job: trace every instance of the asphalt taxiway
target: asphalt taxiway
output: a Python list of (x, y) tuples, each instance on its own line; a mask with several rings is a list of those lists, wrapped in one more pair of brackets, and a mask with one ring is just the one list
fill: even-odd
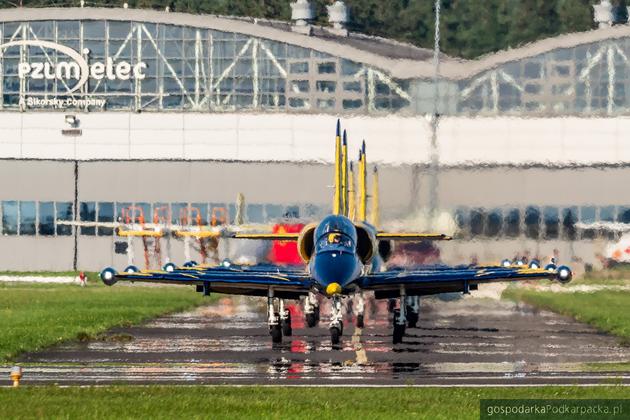
[[(24, 355), (20, 360), (24, 370), (23, 384), (104, 384), (115, 383), (144, 384), (238, 384), (283, 385), (434, 385), (439, 386), (462, 385), (630, 384), (630, 372), (615, 371), (617, 365), (630, 362), (630, 348), (621, 346), (617, 339), (566, 317), (501, 300), (474, 297), (454, 300), (424, 299), (418, 328), (409, 328), (403, 344), (392, 345), (391, 320), (383, 304), (368, 312), (365, 328), (359, 329), (351, 325), (352, 314), (346, 318), (344, 336), (339, 348), (332, 348), (324, 315), (319, 327), (306, 329), (298, 310), (293, 319), (293, 336), (284, 338), (283, 344), (272, 345), (265, 321), (263, 302), (244, 298), (227, 299), (189, 312), (160, 317), (140, 326), (113, 329), (98, 340), (87, 342), (71, 342), (39, 352)], [(0, 378), (0, 384), (7, 385), (8, 373)]]

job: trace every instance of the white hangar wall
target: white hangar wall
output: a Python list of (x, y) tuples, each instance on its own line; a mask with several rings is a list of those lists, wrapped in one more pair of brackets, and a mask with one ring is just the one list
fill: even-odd
[[(332, 162), (332, 142), (336, 117), (332, 116), (301, 114), (279, 114), (107, 113), (72, 114), (78, 118), (81, 136), (65, 136), (61, 131), (69, 128), (62, 113), (0, 113), (0, 158), (91, 160), (99, 159), (124, 160), (134, 159), (171, 160), (302, 161)], [(441, 164), (448, 166), (474, 165), (479, 163), (506, 165), (546, 164), (563, 166), (576, 165), (617, 164), (630, 162), (630, 142), (626, 140), (630, 127), (630, 117), (606, 118), (588, 118), (444, 117), (439, 121), (438, 144)], [(430, 125), (428, 119), (393, 116), (381, 117), (343, 117), (343, 127), (347, 129), (351, 150), (358, 148), (361, 140), (366, 139), (370, 160), (388, 164), (425, 163), (429, 161)]]

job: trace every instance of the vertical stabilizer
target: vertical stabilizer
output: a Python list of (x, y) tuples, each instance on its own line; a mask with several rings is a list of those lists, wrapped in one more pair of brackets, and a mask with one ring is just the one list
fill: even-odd
[(342, 145), (341, 161), (342, 163), (341, 180), (342, 190), (342, 215), (348, 216), (349, 207), (348, 204), (348, 158), (347, 135), (345, 128), (343, 132)]
[(379, 190), (378, 171), (376, 165), (373, 170), (372, 195), (372, 207), (370, 217), (370, 222), (373, 226), (378, 227), (380, 223), (379, 195)]
[(335, 147), (334, 169), (335, 175), (333, 206), (333, 214), (337, 215), (342, 214), (341, 202), (342, 198), (341, 189), (341, 139), (340, 124), (340, 120), (337, 120)]
[(357, 213), (356, 208), (356, 195), (354, 179), (354, 173), (353, 166), (352, 162), (349, 162), (348, 185), (348, 217), (355, 222)]
[(367, 219), (367, 167), (365, 145), (365, 141), (363, 141), (359, 156), (359, 213), (358, 217), (360, 221), (366, 221)]

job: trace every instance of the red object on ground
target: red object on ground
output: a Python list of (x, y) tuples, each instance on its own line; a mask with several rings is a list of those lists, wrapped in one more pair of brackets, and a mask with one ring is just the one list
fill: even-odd
[[(268, 258), (272, 263), (286, 265), (295, 265), (302, 264), (303, 262), (299, 255), (296, 241), (273, 241), (271, 249), (269, 253)], [(305, 225), (302, 223), (280, 223), (273, 226), (273, 233), (299, 233)]]
[(86, 277), (84, 272), (80, 272), (79, 277), (82, 282), (85, 282)]

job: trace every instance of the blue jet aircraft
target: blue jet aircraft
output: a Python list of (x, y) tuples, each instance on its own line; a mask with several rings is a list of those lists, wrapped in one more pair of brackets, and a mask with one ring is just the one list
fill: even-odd
[[(391, 240), (451, 240), (449, 236), (443, 234), (399, 233), (381, 232), (365, 219), (366, 194), (365, 189), (365, 146), (361, 149), (359, 164), (359, 182), (361, 197), (358, 221), (353, 221), (349, 216), (347, 146), (345, 130), (342, 143), (339, 121), (337, 125), (335, 164), (335, 195), (333, 203), (333, 213), (319, 222), (306, 225), (300, 233), (258, 234), (243, 233), (229, 234), (232, 238), (296, 241), (300, 255), (306, 264), (304, 269), (265, 264), (245, 266), (232, 264), (228, 259), (218, 266), (193, 266), (175, 267), (172, 263), (160, 271), (117, 272), (112, 268), (105, 268), (100, 274), (102, 281), (110, 286), (119, 281), (165, 283), (196, 286), (197, 291), (207, 295), (212, 292), (229, 294), (267, 297), (269, 331), (273, 342), (282, 342), (282, 334), (291, 335), (290, 320), (286, 315), (282, 299), (292, 299), (319, 294), (332, 300), (332, 312), (329, 327), (332, 345), (338, 345), (343, 332), (341, 303), (343, 298), (364, 291), (373, 291), (376, 299), (399, 298), (399, 309), (395, 311), (393, 331), (393, 344), (402, 342), (408, 320), (406, 298), (410, 296), (420, 296), (455, 292), (468, 293), (480, 284), (495, 282), (550, 279), (565, 283), (572, 279), (570, 267), (551, 264), (542, 269), (536, 260), (526, 266), (505, 261), (501, 265), (489, 266), (462, 265), (458, 266), (425, 266), (384, 270), (384, 261), (392, 248)], [(307, 322), (311, 327), (314, 323), (307, 318)]]

